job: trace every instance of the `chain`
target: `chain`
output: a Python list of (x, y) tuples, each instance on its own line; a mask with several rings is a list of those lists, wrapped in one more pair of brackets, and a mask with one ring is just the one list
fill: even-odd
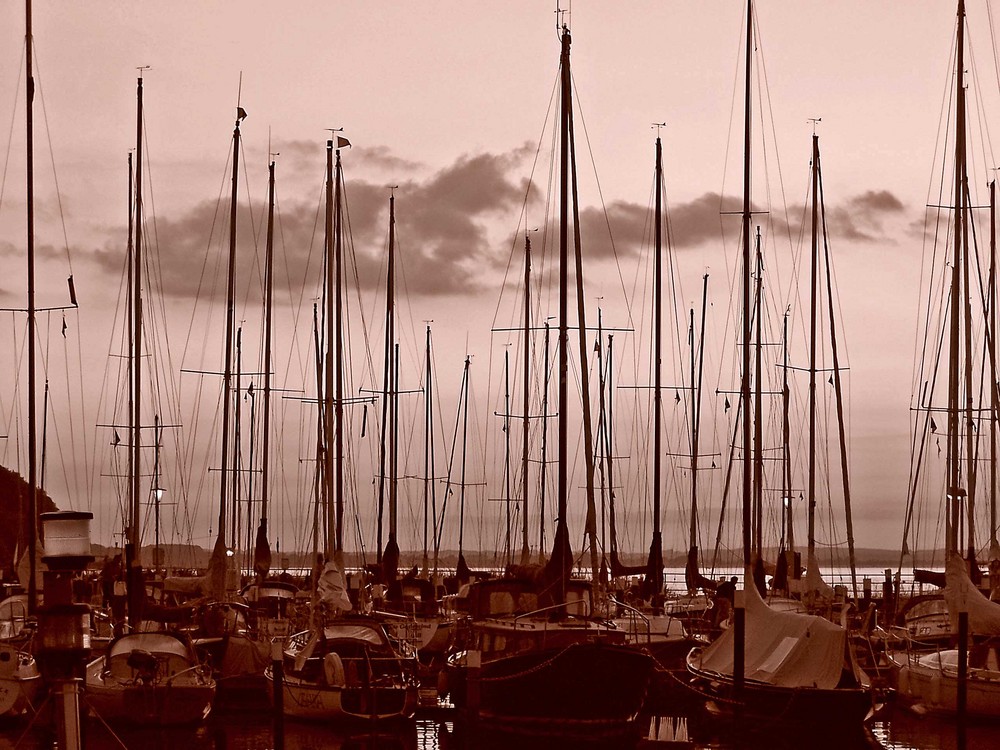
[(568, 646), (559, 652), (546, 661), (529, 668), (521, 672), (508, 675), (493, 677), (482, 677), (480, 682), (497, 682), (520, 678), (537, 672), (549, 666), (572, 647)]

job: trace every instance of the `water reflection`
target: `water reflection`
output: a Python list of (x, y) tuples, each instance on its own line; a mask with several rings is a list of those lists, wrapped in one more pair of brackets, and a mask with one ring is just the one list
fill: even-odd
[[(873, 723), (870, 731), (855, 738), (827, 740), (829, 727), (816, 727), (811, 737), (745, 731), (736, 736), (720, 734), (718, 728), (693, 721), (684, 727), (691, 744), (674, 746), (718, 750), (797, 750), (801, 748), (843, 750), (958, 750), (955, 723), (946, 720), (916, 716), (899, 708)], [(413, 722), (337, 731), (321, 724), (285, 722), (284, 750), (536, 750), (575, 750), (579, 743), (559, 743), (550, 738), (513, 738), (490, 733), (470, 734), (448, 722), (426, 719)], [(187, 728), (151, 729), (116, 727), (113, 731), (93, 719), (85, 722), (85, 748), (94, 750), (275, 750), (272, 721), (266, 711), (242, 714), (214, 714), (205, 726)], [(53, 747), (51, 722), (41, 722), (28, 730), (22, 725), (0, 726), (0, 750), (47, 750)], [(1000, 747), (1000, 725), (972, 724), (967, 731), (967, 750), (995, 750)], [(629, 750), (620, 741), (607, 750)], [(837, 717), (830, 717), (832, 727)]]

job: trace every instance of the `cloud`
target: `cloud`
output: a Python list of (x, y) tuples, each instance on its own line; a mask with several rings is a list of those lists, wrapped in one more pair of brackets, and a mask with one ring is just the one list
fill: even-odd
[[(463, 155), (452, 164), (425, 177), (412, 175), (396, 184), (395, 195), (398, 268), (411, 295), (474, 294), (486, 282), (482, 271), (497, 266), (489, 233), (491, 222), (520, 205), (528, 183), (511, 175), (523, 171), (524, 148), (507, 153)], [(208, 296), (225, 299), (224, 276), (228, 253), (228, 207), (207, 200), (178, 215), (157, 218), (156, 227), (156, 259), (164, 294), (181, 297)], [(282, 200), (275, 247), (285, 251), (275, 262), (275, 287), (310, 293), (319, 288), (324, 227), (322, 195), (310, 202)], [(370, 178), (348, 179), (345, 188), (347, 203), (346, 221), (353, 239), (355, 273), (363, 289), (373, 288), (384, 274), (388, 229), (389, 187)], [(237, 216), (239, 248), (237, 270), (241, 291), (247, 283), (260, 285), (264, 246), (260, 204), (254, 206), (254, 216), (242, 201)], [(286, 170), (313, 172), (312, 183), (316, 184), (316, 145), (291, 142), (280, 145)], [(419, 165), (394, 157), (386, 148), (357, 149), (360, 156), (379, 168), (395, 166), (403, 170), (416, 170)], [(106, 272), (119, 274), (124, 261), (122, 242), (114, 241), (92, 254)], [(124, 230), (110, 229), (110, 236), (124, 236)], [(261, 234), (254, 243), (251, 225)]]

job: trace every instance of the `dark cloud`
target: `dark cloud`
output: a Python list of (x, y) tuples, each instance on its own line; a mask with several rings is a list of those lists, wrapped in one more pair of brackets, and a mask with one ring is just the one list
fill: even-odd
[[(636, 254), (644, 244), (651, 241), (650, 210), (647, 206), (625, 201), (615, 201), (607, 205), (607, 217), (602, 210), (593, 207), (582, 210), (580, 215), (581, 231), (588, 257), (608, 257), (613, 253), (608, 225), (613, 233), (615, 249), (620, 258)], [(848, 197), (842, 204), (827, 207), (827, 222), (831, 233), (836, 239), (867, 243), (893, 241), (884, 230), (884, 222), (891, 217), (905, 214), (905, 205), (889, 191), (880, 190)], [(734, 196), (723, 196), (710, 191), (690, 201), (669, 206), (668, 221), (670, 239), (673, 247), (681, 250), (720, 240), (725, 216), (741, 212), (742, 201)], [(778, 234), (790, 232), (793, 237), (799, 233), (798, 218), (793, 218), (790, 225), (773, 215), (770, 221)], [(804, 216), (802, 205), (789, 207), (789, 216), (796, 217)]]
[[(400, 268), (410, 294), (474, 294), (483, 282), (482, 268), (496, 266), (487, 232), (490, 221), (520, 205), (528, 184), (509, 175), (522, 170), (523, 148), (507, 154), (479, 154), (460, 157), (455, 163), (425, 178), (413, 177), (396, 183), (396, 231)], [(156, 256), (164, 293), (172, 296), (225, 298), (224, 273), (228, 247), (228, 208), (213, 202), (203, 202), (179, 216), (160, 217), (156, 224)], [(282, 201), (276, 247), (284, 249), (284, 255), (276, 258), (275, 283), (280, 288), (318, 290), (324, 229), (320, 195), (312, 203)], [(388, 226), (389, 187), (366, 179), (347, 180), (347, 222), (351, 231), (358, 279), (364, 288), (372, 288), (383, 274)], [(261, 231), (261, 205), (255, 205), (253, 218), (243, 202), (238, 210), (239, 264), (237, 274), (243, 283), (259, 284), (264, 242), (261, 235), (254, 244), (251, 224)], [(281, 145), (283, 163), (298, 171), (316, 159), (316, 145), (293, 142)], [(124, 249), (117, 240), (94, 253), (95, 260), (109, 273), (121, 273)], [(363, 152), (381, 164), (410, 168), (416, 165), (395, 158), (387, 150), (375, 148)], [(205, 272), (201, 270), (207, 247), (210, 252)], [(113, 229), (114, 237), (125, 233)]]

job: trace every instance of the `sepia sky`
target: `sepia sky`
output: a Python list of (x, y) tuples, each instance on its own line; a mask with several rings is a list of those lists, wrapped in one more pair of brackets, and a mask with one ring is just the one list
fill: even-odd
[[(251, 208), (241, 210), (244, 239), (260, 231), (269, 150), (277, 156), (283, 259), (279, 261), (279, 371), (287, 388), (305, 388), (322, 231), (314, 226), (322, 195), (326, 128), (342, 128), (354, 146), (343, 153), (364, 313), (372, 326), (372, 356), (381, 358), (378, 286), (383, 273), (388, 185), (395, 185), (406, 294), (404, 378), (419, 379), (424, 320), (434, 319), (443, 427), (451, 440), (463, 355), (471, 352), (479, 397), (480, 462), (496, 465), (502, 450), (496, 418), (504, 343), (489, 328), (516, 325), (521, 232), (545, 224), (544, 195), (522, 209), (529, 184), (545, 194), (559, 48), (554, 3), (533, 1), (420, 3), (112, 2), (62, 3), (40, 0), (33, 5), (37, 74), (36, 149), (40, 306), (63, 304), (66, 276), (73, 273), (82, 308), (66, 318), (79, 340), (59, 365), (61, 321), (40, 318), (52, 361), (53, 414), (80, 414), (54, 419), (59, 449), (46, 471), (56, 503), (94, 509), (99, 541), (112, 538), (116, 504), (103, 433), (92, 425), (110, 417), (108, 354), (120, 349), (119, 299), (127, 221), (127, 152), (135, 146), (135, 68), (145, 66), (148, 211), (154, 215), (163, 315), (171, 321), (174, 370), (219, 368), (220, 275), (233, 115), (238, 101), (250, 113), (241, 130)], [(773, 271), (776, 310), (802, 311), (801, 298), (789, 293), (798, 275), (780, 259), (800, 253), (814, 117), (818, 118), (832, 246), (836, 256), (841, 340), (849, 363), (850, 453), (858, 545), (893, 548), (900, 538), (907, 484), (911, 388), (921, 289), (923, 211), (940, 157), (943, 98), (950, 83), (955, 10), (949, 2), (922, 0), (762, 3), (756, 9), (759, 28), (755, 123), (755, 205), (766, 207), (770, 231), (786, 237)], [(617, 326), (641, 307), (653, 156), (654, 122), (666, 122), (661, 131), (680, 310), (700, 306), (701, 274), (710, 273), (712, 372), (706, 375), (706, 409), (718, 417), (710, 450), (726, 454), (728, 424), (714, 391), (733, 386), (724, 366), (733, 359), (730, 281), (736, 269), (738, 221), (719, 217), (741, 193), (743, 4), (718, 0), (613, 3), (576, 0), (571, 15), (585, 258), (598, 270), (586, 279), (588, 306), (600, 298)], [(24, 305), (23, 7), (7, 3), (0, 24), (0, 127), (6, 155), (0, 206), (0, 307)], [(207, 546), (217, 479), (207, 472), (217, 393), (176, 408), (190, 436), (192, 416), (208, 417), (184, 450), (202, 462), (187, 481), (193, 527), (179, 533)], [(972, 1), (969, 6), (971, 55), (985, 99), (974, 128), (998, 110), (993, 21), (985, 3)], [(23, 456), (23, 386), (0, 378), (4, 463), (27, 471)], [(241, 314), (259, 331), (253, 285), (259, 286), (260, 238), (241, 263)], [(23, 318), (4, 313), (2, 346), (23, 364)], [(668, 546), (684, 548), (686, 519), (667, 506)], [(988, 152), (975, 154), (974, 177), (984, 184), (996, 160)], [(291, 511), (278, 522), (289, 549), (302, 530)], [(307, 445), (308, 421), (295, 416), (294, 439)], [(493, 544), (498, 532), (487, 524), (472, 546)], [(486, 501), (503, 490), (478, 491), (484, 514), (498, 512)], [(308, 494), (309, 483), (299, 477), (282, 494)], [(627, 536), (635, 550), (646, 548), (641, 525)]]

